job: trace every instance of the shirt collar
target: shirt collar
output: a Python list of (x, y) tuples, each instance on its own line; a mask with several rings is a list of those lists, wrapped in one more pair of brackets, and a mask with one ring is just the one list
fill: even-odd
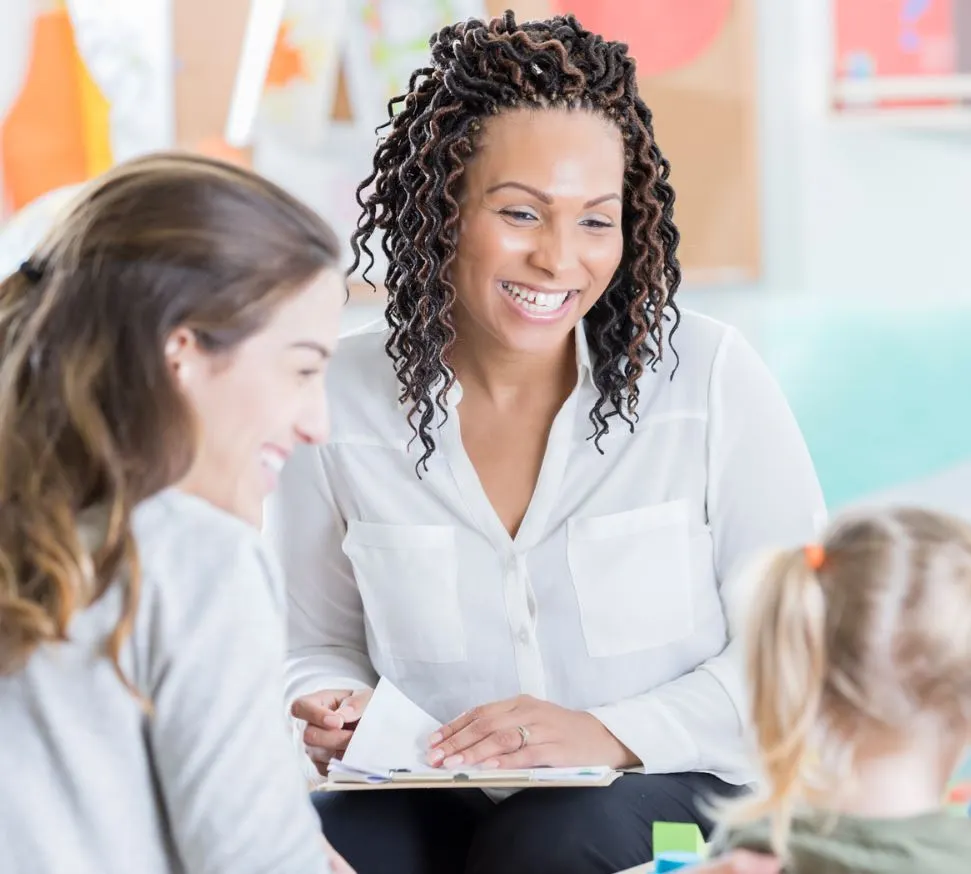
[(589, 379), (592, 383), (593, 375), (593, 370), (589, 345), (586, 332), (585, 320), (580, 320), (575, 331), (576, 361), (578, 376), (578, 384), (583, 382), (584, 379)]

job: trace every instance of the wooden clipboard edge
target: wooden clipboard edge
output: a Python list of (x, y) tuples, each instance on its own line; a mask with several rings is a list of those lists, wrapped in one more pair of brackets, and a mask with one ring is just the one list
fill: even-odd
[(578, 788), (582, 787), (601, 788), (609, 786), (622, 775), (622, 771), (612, 771), (603, 778), (595, 781), (585, 780), (554, 781), (513, 779), (507, 780), (432, 780), (428, 781), (414, 780), (403, 780), (375, 783), (329, 780), (315, 786), (313, 791), (344, 791), (422, 789), (525, 789), (548, 788)]

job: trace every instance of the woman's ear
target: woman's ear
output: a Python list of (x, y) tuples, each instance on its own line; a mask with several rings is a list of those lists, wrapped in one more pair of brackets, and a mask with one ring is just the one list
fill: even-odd
[(166, 340), (164, 348), (164, 355), (171, 372), (178, 383), (184, 386), (187, 380), (191, 379), (193, 372), (193, 364), (197, 359), (200, 352), (195, 334), (192, 330), (186, 327), (179, 327), (174, 330)]

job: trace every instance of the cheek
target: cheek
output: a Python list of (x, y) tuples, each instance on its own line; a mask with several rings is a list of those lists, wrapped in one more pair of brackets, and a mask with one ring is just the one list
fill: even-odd
[(588, 246), (586, 262), (591, 272), (605, 281), (609, 281), (620, 264), (623, 256), (623, 238), (621, 234), (599, 237)]
[(491, 217), (463, 224), (460, 238), (462, 242), (456, 256), (453, 275), (456, 281), (456, 289), (460, 302), (471, 311), (484, 313), (502, 305), (493, 288), (493, 280), (512, 269), (517, 269), (529, 256), (534, 244), (529, 234), (520, 229), (511, 228), (503, 222), (489, 221)]
[(247, 408), (250, 403), (246, 397), (229, 391), (215, 392), (205, 404), (197, 409), (197, 416), (201, 426), (203, 445), (225, 462), (239, 453), (234, 449), (246, 440), (249, 417)]
[(274, 396), (271, 386), (265, 385), (265, 378), (258, 373), (248, 375), (237, 372), (226, 372), (208, 383), (204, 391), (196, 393), (193, 402), (201, 429), (203, 444), (227, 461), (242, 454), (252, 454), (253, 445), (261, 441), (259, 435), (268, 433), (268, 422), (274, 410)]
[(456, 261), (466, 274), (482, 275), (495, 273), (509, 260), (528, 253), (533, 244), (529, 234), (521, 229), (512, 228), (504, 222), (491, 215), (484, 215), (473, 220), (463, 222), (460, 235), (461, 244), (457, 252)]

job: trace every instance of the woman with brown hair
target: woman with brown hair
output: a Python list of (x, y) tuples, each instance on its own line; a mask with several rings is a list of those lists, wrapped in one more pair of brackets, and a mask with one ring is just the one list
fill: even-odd
[(519, 24), (511, 13), (491, 21), (467, 20), (432, 35), (430, 64), (414, 72), (406, 94), (396, 103), (360, 194), (362, 213), (354, 245), (364, 268), (377, 245), (389, 257), (387, 329), (345, 338), (329, 380), (335, 411), (333, 440), (295, 455), (282, 480), (267, 527), (285, 564), (290, 601), (289, 702), (308, 766), (320, 771), (345, 749), (378, 677), (386, 678), (445, 725), (428, 740), (428, 764), (444, 768), (606, 765), (631, 770), (607, 788), (525, 791), (494, 804), (481, 793), (415, 792), (328, 793), (316, 799), (326, 832), (361, 872), (504, 874), (608, 874), (650, 859), (653, 820), (709, 823), (701, 800), (738, 793), (753, 778), (744, 738), (742, 678), (726, 617), (733, 568), (755, 548), (810, 540), (824, 516), (822, 497), (806, 447), (784, 398), (759, 357), (734, 329), (678, 307), (679, 270), (673, 187), (626, 46), (590, 33), (571, 15)]
[(119, 166), (92, 185), (27, 263), (0, 284), (0, 770), (0, 868), (31, 873), (325, 872), (329, 865), (281, 717), (281, 680), (285, 648), (282, 584), (258, 532), (262, 503), (295, 445), (324, 441), (328, 429), (323, 378), (335, 342), (343, 289), (336, 238), (315, 214), (279, 189), (245, 170), (190, 156), (157, 156)]

